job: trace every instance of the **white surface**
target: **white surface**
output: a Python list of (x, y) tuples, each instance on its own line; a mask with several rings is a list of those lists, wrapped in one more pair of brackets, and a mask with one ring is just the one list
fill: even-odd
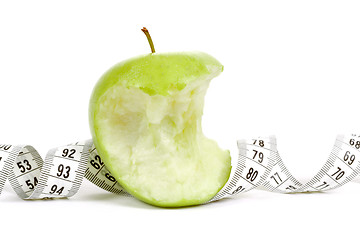
[[(222, 146), (231, 150), (232, 157), (237, 157), (236, 139), (273, 134), (278, 137), (278, 148), (285, 163), (297, 178), (306, 180), (318, 171), (330, 152), (337, 133), (359, 132), (360, 31), (360, 2), (354, 1), (183, 1), (62, 1), (58, 3), (47, 1), (0, 1), (0, 108), (0, 143), (26, 143), (35, 146), (43, 156), (50, 148), (90, 137), (87, 115), (88, 100), (92, 89), (100, 75), (117, 62), (139, 54), (148, 53), (150, 49), (141, 28), (145, 26), (150, 30), (157, 52), (199, 50), (212, 54), (225, 65), (224, 73), (213, 81), (207, 94), (203, 120), (204, 132)], [(68, 200), (44, 201), (25, 201), (18, 199), (8, 184), (0, 198), (1, 237), (11, 234), (18, 237), (43, 238), (53, 235), (55, 239), (71, 238), (71, 233), (83, 238), (87, 237), (107, 239), (111, 238), (190, 239), (195, 237), (199, 239), (229, 236), (241, 239), (293, 238), (298, 239), (326, 236), (333, 238), (354, 237), (356, 230), (354, 218), (359, 214), (360, 184), (352, 183), (328, 193), (284, 195), (255, 190), (236, 197), (207, 205), (183, 209), (158, 209), (129, 198), (120, 197), (105, 192), (85, 181), (78, 195)], [(38, 234), (31, 233), (38, 229)]]

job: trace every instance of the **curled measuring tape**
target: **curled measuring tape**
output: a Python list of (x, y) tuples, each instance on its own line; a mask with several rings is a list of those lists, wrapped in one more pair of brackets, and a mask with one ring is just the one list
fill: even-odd
[[(0, 194), (7, 179), (18, 196), (23, 199), (43, 199), (72, 197), (79, 189), (84, 177), (101, 188), (120, 195), (131, 196), (119, 185), (103, 163), (94, 146), (92, 140), (87, 140), (49, 150), (44, 160), (32, 146), (26, 145), (14, 145), (0, 144)], [(328, 159), (321, 169), (309, 182), (302, 184), (291, 174), (285, 166), (277, 150), (275, 137), (258, 138), (249, 140), (238, 140), (239, 157), (235, 162), (229, 179), (225, 185), (209, 202), (249, 191), (260, 186), (265, 189), (272, 192), (286, 193), (305, 192), (325, 191), (339, 187), (352, 180), (357, 176), (360, 170), (360, 137), (354, 134), (337, 136), (335, 143)]]
[(79, 190), (84, 176), (90, 181), (100, 187), (108, 191), (118, 194), (129, 195), (116, 181), (115, 179), (105, 167), (93, 144), (92, 140), (87, 140), (49, 150), (44, 160), (40, 156), (36, 150), (31, 146), (27, 145), (12, 145), (0, 144), (0, 194), (2, 190), (6, 180), (9, 179), (10, 184), (19, 197), (23, 199), (37, 199), (60, 198), (71, 197)]
[(360, 168), (360, 136), (353, 134), (348, 135), (338, 135), (328, 159), (320, 170), (311, 180), (304, 184), (300, 183), (289, 171), (284, 164), (277, 150), (276, 141), (275, 137), (260, 138), (249, 140), (238, 140), (239, 158), (233, 171), (227, 183), (210, 201), (213, 201), (236, 194), (245, 192), (260, 186), (265, 189), (271, 192), (286, 193), (293, 193), (310, 192), (325, 191), (337, 188), (352, 180), (358, 175)]

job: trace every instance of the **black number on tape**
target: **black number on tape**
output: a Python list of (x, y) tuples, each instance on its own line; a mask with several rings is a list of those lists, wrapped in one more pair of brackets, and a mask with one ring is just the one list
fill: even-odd
[(231, 194), (234, 194), (239, 193), (245, 190), (246, 189), (242, 186), (240, 186), (234, 190)]
[(335, 179), (338, 180), (339, 180), (344, 176), (345, 172), (340, 169), (342, 168), (338, 167), (337, 168), (338, 170), (330, 176), (335, 176)]
[(2, 149), (6, 151), (10, 149), (12, 145), (8, 145), (2, 144), (0, 145), (0, 149)]
[(258, 175), (258, 171), (256, 169), (255, 172), (253, 168), (250, 168), (248, 174), (247, 172), (246, 178), (251, 181), (251, 182), (255, 180)]
[(355, 146), (355, 148), (359, 149), (360, 147), (360, 141), (355, 141), (355, 139), (350, 139), (349, 143), (351, 146)]
[(262, 152), (258, 152), (257, 150), (253, 150), (254, 152), (253, 160), (254, 159), (255, 159), (257, 155), (258, 157), (258, 162), (261, 163), (263, 162), (263, 158), (264, 156)]
[(290, 186), (286, 187), (286, 190), (292, 190), (290, 191), (295, 190), (298, 189), (292, 185), (288, 185)]
[(322, 190), (329, 186), (329, 183), (328, 185), (326, 181), (323, 181), (323, 183), (316, 187), (315, 188), (319, 190)]
[(273, 179), (276, 183), (277, 185), (282, 182), (282, 180), (277, 171), (276, 173), (269, 178)]
[(106, 172), (105, 177), (112, 182), (115, 182), (116, 180), (113, 176), (108, 173), (107, 174)]
[(346, 151), (346, 152), (343, 159), (344, 159), (345, 162), (348, 161), (347, 163), (350, 165), (354, 162), (355, 158), (355, 155), (351, 155), (350, 151)]
[(261, 147), (264, 147), (264, 141), (262, 140), (258, 140), (260, 141), (256, 140), (252, 143), (255, 145), (256, 145), (258, 141), (258, 145)]
[[(95, 160), (93, 159), (90, 161), (90, 163), (95, 169), (99, 170), (104, 163), (102, 161), (99, 155), (97, 155), (95, 156)], [(96, 160), (97, 160), (97, 162), (95, 161)]]
[(70, 170), (71, 170), (70, 166), (66, 166), (66, 167), (62, 164), (61, 163), (58, 167), (58, 171), (57, 176), (59, 177), (68, 178), (70, 175)]
[(32, 168), (32, 167), (29, 162), (29, 161), (25, 159), (25, 160), (22, 161), (24, 162), (17, 162), (17, 165), (21, 173), (25, 173), (26, 170), (31, 170)]
[(51, 188), (51, 191), (48, 193), (52, 194), (56, 193), (60, 195), (63, 191), (64, 189), (64, 187), (62, 187), (58, 189), (58, 186), (57, 185), (53, 185)]
[(25, 181), (26, 184), (30, 190), (35, 189), (33, 188), (37, 185), (38, 181), (36, 177), (35, 176), (33, 181), (32, 183), (30, 179)]
[(65, 157), (72, 158), (72, 159), (74, 158), (73, 154), (74, 155), (76, 151), (75, 149), (69, 149), (65, 148), (63, 151), (63, 152), (62, 156)]

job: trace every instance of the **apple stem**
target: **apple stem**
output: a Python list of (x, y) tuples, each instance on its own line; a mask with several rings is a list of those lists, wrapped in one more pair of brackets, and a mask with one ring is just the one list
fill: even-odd
[(155, 50), (154, 45), (148, 30), (147, 31), (146, 27), (143, 27), (141, 30), (143, 31), (147, 38), (150, 45), (150, 46), (152, 53), (155, 53)]

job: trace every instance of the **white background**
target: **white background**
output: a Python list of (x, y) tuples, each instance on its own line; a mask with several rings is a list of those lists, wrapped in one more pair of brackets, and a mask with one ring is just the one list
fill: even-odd
[[(277, 136), (279, 151), (286, 165), (299, 179), (306, 180), (318, 171), (327, 158), (338, 133), (359, 132), (360, 124), (359, 102), (360, 58), (360, 3), (356, 1), (208, 1), (62, 1), (0, 1), (0, 142), (33, 144), (43, 156), (49, 148), (84, 139), (90, 138), (87, 113), (90, 94), (97, 80), (106, 70), (119, 61), (150, 51), (146, 38), (140, 30), (144, 25), (150, 30), (157, 52), (201, 50), (212, 55), (225, 65), (223, 73), (211, 83), (206, 99), (202, 126), (206, 135), (217, 140), (222, 147), (230, 150), (233, 158), (237, 158), (236, 139), (273, 135)], [(133, 199), (116, 196), (99, 189), (85, 181), (78, 194), (69, 200), (39, 201), (24, 201), (19, 199), (7, 184), (0, 198), (0, 239), (11, 233), (13, 237), (69, 239), (76, 237), (110, 239), (148, 238), (153, 239), (193, 239), (218, 238), (247, 239), (290, 238), (295, 239), (328, 237), (339, 238), (356, 236), (356, 218), (359, 214), (360, 184), (352, 183), (331, 192), (311, 194), (284, 195), (255, 190), (236, 197), (206, 205), (182, 209), (159, 209)]]

